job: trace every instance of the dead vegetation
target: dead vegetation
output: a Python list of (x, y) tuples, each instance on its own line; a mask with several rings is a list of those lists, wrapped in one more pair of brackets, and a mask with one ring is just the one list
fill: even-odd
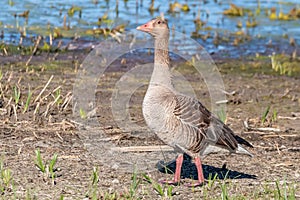
[[(24, 59), (22, 64), (1, 65), (0, 98), (1, 124), (0, 122), (1, 164), (0, 191), (3, 198), (20, 199), (46, 199), (57, 198), (66, 199), (70, 198), (111, 199), (196, 199), (200, 198), (211, 199), (295, 199), (299, 198), (299, 147), (300, 141), (299, 112), (299, 94), (298, 79), (284, 76), (274, 76), (258, 74), (224, 74), (224, 80), (226, 87), (228, 113), (225, 117), (227, 122), (237, 133), (251, 142), (255, 148), (249, 150), (256, 156), (252, 159), (241, 156), (213, 155), (203, 160), (204, 165), (205, 177), (208, 181), (206, 186), (198, 188), (188, 188), (183, 184), (195, 178), (193, 164), (187, 159), (185, 163), (188, 173), (183, 173), (183, 183), (179, 186), (165, 186), (158, 183), (163, 178), (170, 178), (172, 175), (156, 171), (139, 173), (133, 169), (131, 173), (120, 173), (116, 169), (108, 168), (94, 153), (86, 150), (77, 128), (78, 123), (72, 119), (72, 92), (75, 76), (74, 55), (71, 61), (65, 62), (54, 61), (49, 65), (37, 63), (34, 58), (26, 68), (25, 64), (28, 57)], [(138, 148), (140, 140), (131, 132), (122, 132), (113, 121), (109, 105), (112, 91), (114, 84), (123, 73), (117, 71), (119, 65), (118, 60), (106, 75), (105, 81), (99, 83), (98, 102), (98, 119), (104, 122), (102, 127), (94, 127), (107, 133), (105, 140), (117, 143), (123, 152), (145, 152), (145, 147)], [(205, 85), (197, 78), (192, 70), (188, 69), (182, 71), (205, 103), (209, 98), (205, 93)], [(142, 88), (133, 95), (131, 112), (135, 113), (134, 120), (139, 123), (143, 123), (139, 102), (142, 100)], [(134, 64), (128, 59), (127, 65)], [(53, 64), (61, 66), (53, 68)], [(169, 164), (171, 170), (174, 163)], [(158, 147), (153, 146), (152, 152)]]

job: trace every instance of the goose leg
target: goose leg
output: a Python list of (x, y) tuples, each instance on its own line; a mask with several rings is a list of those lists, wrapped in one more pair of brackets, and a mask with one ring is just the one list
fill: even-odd
[(176, 162), (176, 168), (174, 178), (174, 180), (170, 181), (165, 181), (167, 180), (161, 181), (161, 183), (175, 185), (179, 184), (180, 181), (181, 171), (183, 160), (183, 154), (181, 154), (177, 157)]
[(198, 177), (198, 181), (196, 183), (190, 184), (187, 186), (194, 187), (195, 187), (203, 185), (205, 181), (204, 178), (203, 172), (202, 165), (200, 158), (201, 157), (195, 157), (195, 163), (197, 170)]

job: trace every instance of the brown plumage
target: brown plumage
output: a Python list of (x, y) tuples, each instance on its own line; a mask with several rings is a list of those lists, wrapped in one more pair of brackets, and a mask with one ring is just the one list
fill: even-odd
[(158, 17), (141, 26), (137, 27), (138, 30), (148, 33), (154, 37), (155, 41), (154, 69), (151, 78), (150, 83), (143, 102), (143, 114), (147, 124), (157, 135), (160, 139), (180, 153), (176, 161), (176, 169), (174, 181), (168, 181), (165, 183), (177, 184), (180, 180), (180, 175), (183, 158), (183, 153), (189, 154), (195, 161), (198, 174), (198, 181), (194, 186), (203, 184), (204, 180), (200, 156), (208, 154), (212, 151), (213, 147), (221, 148), (233, 153), (239, 153), (251, 155), (247, 150), (243, 148), (240, 144), (252, 147), (252, 145), (240, 137), (234, 134), (232, 130), (221, 121), (202, 105), (197, 99), (180, 94), (176, 92), (172, 84), (172, 77), (169, 68), (169, 56), (168, 52), (169, 30), (167, 21), (161, 17)]

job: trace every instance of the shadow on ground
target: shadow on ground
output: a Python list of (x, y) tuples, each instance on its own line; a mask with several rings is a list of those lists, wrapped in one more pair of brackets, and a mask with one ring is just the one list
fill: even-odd
[[(226, 179), (256, 179), (257, 177), (256, 175), (248, 174), (242, 172), (230, 170), (231, 169), (227, 169), (225, 164), (220, 168), (208, 165), (203, 165), (202, 163), (203, 171), (205, 179), (213, 179), (216, 175), (216, 178), (223, 180)], [(184, 178), (190, 178), (196, 180), (198, 179), (197, 170), (195, 165), (192, 161), (192, 160), (188, 155), (184, 154), (184, 159), (181, 172), (181, 177)], [(169, 174), (173, 174), (175, 173), (176, 165), (176, 160), (172, 160), (172, 161), (165, 163), (163, 162), (165, 161), (159, 161), (156, 166), (160, 172)]]

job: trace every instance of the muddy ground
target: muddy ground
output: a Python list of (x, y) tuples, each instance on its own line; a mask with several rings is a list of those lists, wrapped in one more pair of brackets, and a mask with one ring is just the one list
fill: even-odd
[[(138, 173), (136, 179), (140, 181), (135, 190), (132, 172), (124, 172), (115, 168), (109, 167), (109, 160), (114, 158), (102, 158), (91, 150), (78, 127), (82, 126), (72, 115), (72, 104), (70, 100), (74, 82), (81, 63), (88, 52), (79, 52), (73, 51), (56, 55), (52, 54), (35, 56), (27, 68), (25, 64), (30, 56), (8, 56), (0, 58), (2, 74), (1, 85), (1, 94), (0, 149), (3, 166), (1, 170), (10, 169), (12, 174), (12, 179), (5, 185), (2, 174), (0, 195), (2, 199), (91, 199), (95, 196), (99, 199), (159, 199), (163, 198), (184, 199), (221, 199), (227, 191), (229, 198), (240, 199), (274, 199), (284, 198), (286, 193), (300, 199), (300, 117), (300, 98), (299, 77), (280, 76), (275, 74), (269, 74), (259, 73), (260, 69), (271, 66), (270, 61), (249, 59), (241, 60), (229, 60), (214, 59), (221, 72), (228, 96), (226, 123), (238, 134), (253, 144), (254, 148), (249, 150), (254, 156), (253, 158), (238, 155), (216, 154), (206, 157), (203, 161), (205, 178), (209, 179), (210, 174), (219, 174), (214, 183), (196, 188), (190, 188), (184, 185), (196, 179), (195, 172), (195, 167), (186, 159), (183, 175), (182, 184), (173, 188), (172, 195), (167, 195), (167, 186), (163, 186), (163, 195), (155, 190), (155, 183), (165, 178), (171, 179), (173, 175), (160, 172), (153, 165), (153, 170), (144, 171), (154, 182), (152, 184), (146, 181), (142, 174)], [(154, 137), (148, 137), (149, 141), (130, 132), (124, 132), (115, 122), (111, 113), (111, 97), (115, 83), (119, 80), (122, 75), (136, 64), (151, 60), (150, 56), (142, 59), (128, 57), (126, 61), (117, 60), (105, 74), (104, 78), (100, 79), (96, 94), (97, 104), (97, 110), (91, 117), (96, 118), (101, 125), (92, 129), (104, 133), (115, 145), (124, 146), (155, 145), (161, 142)], [(173, 68), (184, 75), (194, 88), (199, 99), (209, 108), (210, 102), (209, 95), (201, 77), (192, 69), (176, 61)], [(141, 112), (141, 103), (147, 87), (143, 86), (135, 91), (130, 102), (131, 119), (144, 128), (144, 123)], [(49, 161), (54, 154), (58, 155), (54, 181), (41, 172), (35, 165), (35, 152), (39, 148), (44, 162)], [(21, 94), (20, 101), (16, 104), (13, 93), (15, 85), (20, 88)], [(23, 113), (29, 87), (32, 92), (32, 96), (28, 110)], [(98, 169), (99, 181), (93, 184), (92, 177), (94, 168)], [(240, 69), (241, 65), (251, 66), (255, 62), (255, 72)], [(269, 105), (270, 109), (265, 122), (261, 123), (261, 117)], [(48, 86), (44, 87), (53, 74), (54, 75)], [(249, 128), (244, 127), (244, 121), (248, 122)], [(59, 92), (61, 101), (56, 100)], [(139, 132), (149, 132), (146, 128)], [(263, 127), (268, 130), (256, 130)], [(174, 169), (174, 162), (169, 167)], [(95, 147), (96, 151), (102, 147)]]

